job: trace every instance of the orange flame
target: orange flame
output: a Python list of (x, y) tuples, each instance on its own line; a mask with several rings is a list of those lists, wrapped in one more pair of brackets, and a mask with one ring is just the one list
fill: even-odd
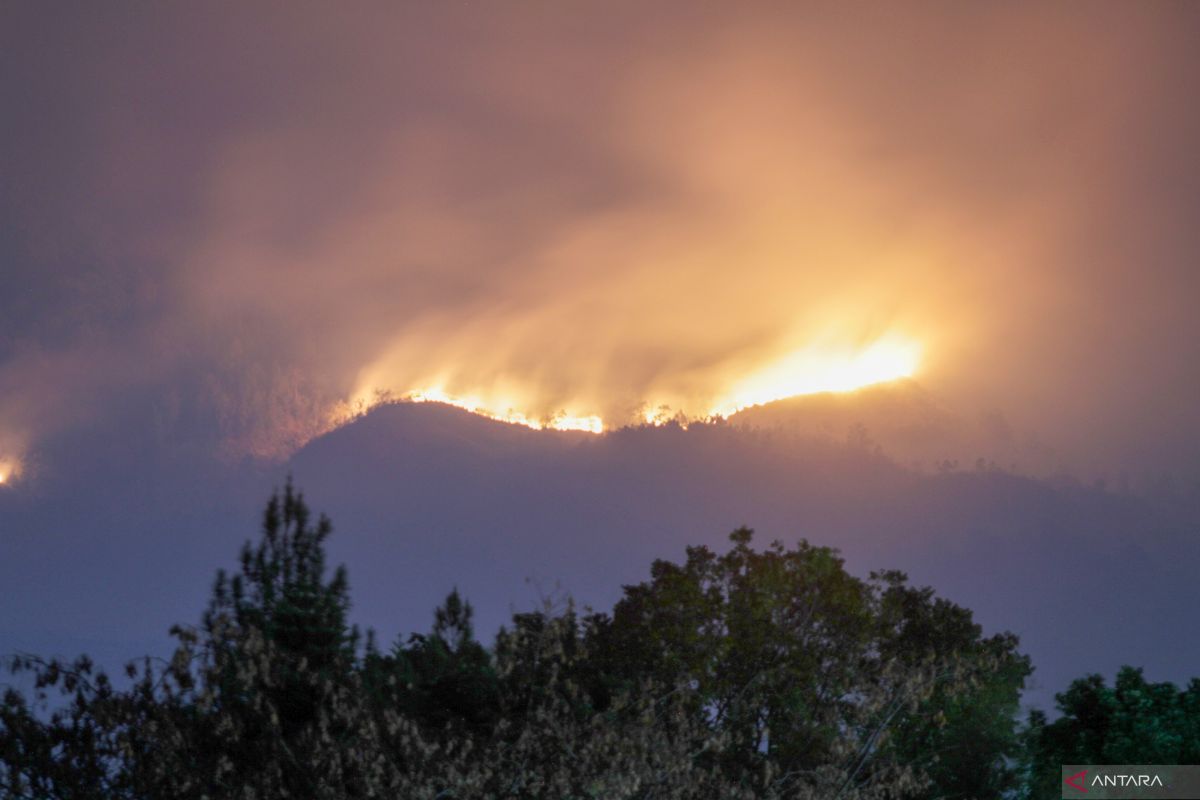
[(449, 392), (441, 384), (407, 391), (398, 396), (373, 384), (357, 392), (352, 401), (340, 404), (331, 417), (330, 427), (335, 427), (368, 411), (379, 403), (397, 400), (418, 403), (440, 403), (456, 407), (487, 418), (540, 430), (581, 431), (596, 434), (633, 422), (656, 425), (699, 418), (725, 418), (746, 408), (800, 395), (830, 392), (849, 392), (875, 384), (914, 376), (920, 362), (921, 348), (913, 341), (897, 336), (886, 336), (860, 349), (834, 349), (812, 346), (800, 349), (728, 383), (709, 405), (688, 399), (673, 403), (662, 401), (644, 404), (637, 419), (605, 420), (600, 414), (577, 411), (564, 411), (540, 417), (520, 409), (535, 407), (537, 403), (521, 402), (518, 391), (457, 393)]
[(410, 392), (402, 398), (411, 402), (436, 402), (454, 406), (491, 419), (525, 426), (537, 430), (545, 429), (582, 431), (599, 434), (603, 432), (606, 426), (598, 415), (577, 416), (562, 412), (543, 420), (534, 419), (523, 413), (495, 403), (490, 403), (478, 397), (457, 397), (449, 394), (438, 387)]
[(10, 458), (0, 458), (0, 486), (8, 485), (19, 477), (21, 464), (17, 460)]
[(831, 392), (848, 392), (876, 384), (914, 376), (920, 360), (920, 348), (915, 343), (893, 337), (878, 340), (859, 352), (830, 352), (817, 348), (808, 348), (796, 351), (736, 382), (725, 396), (710, 412), (712, 416), (727, 417), (743, 409), (795, 396)]

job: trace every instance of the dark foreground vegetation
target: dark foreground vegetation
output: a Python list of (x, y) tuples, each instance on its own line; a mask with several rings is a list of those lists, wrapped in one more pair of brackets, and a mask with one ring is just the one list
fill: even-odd
[(1181, 692), (1169, 684), (1149, 685), (1135, 670), (1124, 670), (1111, 690), (1097, 676), (1078, 681), (1060, 699), (1061, 718), (1052, 723), (1036, 712), (1024, 728), (1018, 726), (1019, 694), (1032, 668), (1011, 634), (984, 637), (969, 612), (889, 571), (853, 578), (833, 551), (812, 545), (753, 547), (751, 530), (734, 531), (727, 553), (690, 547), (683, 563), (656, 562), (646, 583), (628, 587), (612, 613), (583, 613), (569, 606), (515, 615), (490, 649), (474, 638), (471, 606), (454, 591), (435, 612), (432, 630), (382, 649), (351, 626), (345, 570), (326, 571), (324, 545), (331, 523), (313, 518), (291, 486), (267, 505), (261, 539), (245, 547), (237, 575), (219, 574), (201, 624), (171, 630), (178, 646), (169, 662), (146, 659), (115, 684), (85, 657), (69, 663), (19, 656), (9, 666), (36, 686), (28, 696), (10, 687), (0, 703), (0, 798), (696, 798), (912, 798), (1058, 797), (1059, 763), (1195, 763), (1200, 756), (1200, 682)]

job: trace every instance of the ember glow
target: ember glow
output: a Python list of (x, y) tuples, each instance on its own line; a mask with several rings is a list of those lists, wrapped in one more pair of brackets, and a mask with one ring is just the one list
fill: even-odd
[(458, 397), (448, 394), (440, 389), (427, 389), (408, 393), (403, 399), (413, 402), (435, 402), (454, 406), (491, 419), (521, 425), (535, 429), (550, 429), (568, 431), (583, 431), (593, 433), (602, 433), (605, 426), (600, 417), (594, 415), (578, 416), (562, 413), (546, 418), (538, 419), (514, 409), (513, 405), (505, 405), (475, 397)]
[[(629, 424), (663, 424), (672, 420), (686, 423), (691, 420), (724, 418), (746, 408), (800, 395), (849, 391), (916, 375), (922, 349), (916, 342), (897, 336), (888, 336), (860, 348), (810, 346), (795, 350), (758, 368), (744, 371), (719, 391), (721, 371), (705, 377), (709, 385), (691, 397), (677, 393), (635, 403), (638, 413), (621, 417), (605, 417), (581, 403), (579, 408), (540, 413), (533, 409), (546, 408), (549, 401), (537, 395), (536, 389), (505, 381), (503, 389), (452, 391), (441, 385), (403, 391), (376, 380), (360, 389), (349, 402), (339, 403), (329, 417), (328, 428), (338, 427), (383, 402), (443, 403), (494, 420), (541, 430), (580, 431), (596, 434)], [(599, 398), (591, 404), (597, 408), (614, 406), (610, 398)]]
[(828, 392), (845, 392), (880, 383), (914, 376), (920, 359), (920, 347), (913, 343), (895, 337), (877, 341), (857, 352), (832, 352), (817, 348), (800, 349), (735, 383), (725, 400), (712, 410), (712, 415), (724, 417), (746, 408), (800, 395)]
[(538, 430), (578, 431), (598, 434), (604, 432), (606, 425), (600, 416), (571, 414), (564, 411), (540, 416), (524, 410), (511, 396), (470, 393), (465, 394), (451, 393), (440, 387), (425, 388), (398, 393), (390, 389), (374, 386), (368, 390), (359, 391), (350, 401), (337, 403), (329, 414), (324, 429), (331, 430), (349, 422), (381, 404), (392, 402), (438, 403), (462, 409), (485, 418)]

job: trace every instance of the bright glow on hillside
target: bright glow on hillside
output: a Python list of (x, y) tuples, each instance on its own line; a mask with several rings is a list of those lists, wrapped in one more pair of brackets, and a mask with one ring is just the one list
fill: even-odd
[(595, 415), (574, 415), (563, 412), (544, 420), (533, 419), (521, 412), (514, 410), (511, 405), (486, 401), (477, 397), (462, 397), (450, 395), (438, 387), (411, 392), (402, 399), (414, 402), (437, 402), (460, 408), (485, 417), (501, 421), (525, 426), (537, 430), (545, 429), (582, 431), (599, 434), (603, 432), (604, 424), (600, 417)]
[[(330, 428), (343, 424), (382, 402), (397, 400), (418, 403), (443, 403), (491, 419), (541, 430), (581, 431), (598, 434), (610, 428), (637, 422), (658, 425), (669, 422), (729, 416), (743, 409), (801, 395), (830, 392), (845, 392), (884, 382), (910, 377), (917, 371), (921, 349), (914, 341), (890, 335), (859, 349), (812, 346), (797, 350), (727, 383), (727, 390), (712, 393), (707, 401), (696, 397), (645, 405), (635, 418), (606, 420), (599, 414), (570, 410), (549, 414), (530, 411), (547, 407), (531, 388), (519, 386), (467, 393), (447, 391), (441, 383), (399, 394), (379, 387), (375, 381), (365, 382), (350, 402), (341, 404), (330, 417)], [(600, 398), (592, 408), (603, 406)]]
[(550, 421), (549, 427), (558, 430), (570, 430), (583, 431), (598, 434), (604, 432), (604, 424), (600, 417), (593, 415), (582, 417), (566, 416), (555, 418)]
[(9, 484), (18, 476), (20, 466), (19, 462), (9, 459), (0, 459), (0, 486)]
[(813, 348), (796, 351), (735, 383), (724, 400), (712, 409), (711, 415), (725, 417), (743, 409), (795, 396), (828, 392), (846, 392), (889, 381), (910, 377), (915, 373), (920, 360), (920, 347), (914, 343), (897, 338), (884, 338), (855, 353), (835, 352)]

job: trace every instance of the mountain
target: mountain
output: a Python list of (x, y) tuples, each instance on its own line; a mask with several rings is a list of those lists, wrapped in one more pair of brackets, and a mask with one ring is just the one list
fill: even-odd
[[(89, 442), (88, 451), (112, 454), (53, 471), (36, 492), (0, 497), (0, 581), (7, 593), (0, 610), (0, 653), (20, 649), (68, 653), (81, 650), (132, 657), (166, 643), (165, 630), (172, 622), (196, 620), (217, 567), (234, 565), (238, 546), (256, 533), (263, 501), (290, 473), (315, 508), (332, 517), (331, 559), (349, 567), (355, 622), (376, 628), (382, 640), (428, 628), (433, 607), (455, 586), (476, 605), (480, 633), (496, 630), (513, 609), (529, 608), (548, 596), (605, 608), (618, 598), (621, 585), (645, 579), (653, 558), (682, 559), (686, 545), (727, 546), (727, 534), (742, 523), (758, 530), (758, 542), (807, 540), (840, 548), (855, 574), (894, 567), (972, 610), (987, 631), (1014, 630), (1038, 667), (1030, 700), (1044, 705), (1073, 678), (1088, 672), (1112, 673), (1122, 662), (1145, 666), (1150, 678), (1182, 681), (1194, 674), (1200, 651), (1188, 610), (1200, 604), (1200, 591), (1189, 568), (1200, 559), (1195, 519), (1168, 513), (1146, 498), (1063, 481), (1037, 480), (988, 465), (917, 470), (890, 456), (892, 444), (877, 447), (873, 440), (955, 428), (916, 388), (855, 398), (815, 398), (754, 409), (723, 423), (622, 429), (601, 435), (525, 429), (433, 403), (385, 405), (311, 442), (283, 464), (213, 464), (119, 457), (127, 437), (116, 431), (109, 442)], [(845, 422), (861, 422), (868, 436), (834, 435)]]
[[(1051, 482), (1014, 474), (987, 464), (919, 471), (899, 464), (872, 442), (876, 428), (893, 442), (925, 430), (955, 433), (962, 425), (912, 385), (855, 398), (819, 397), (753, 409), (721, 424), (632, 428), (596, 436), (517, 428), (432, 404), (386, 406), (308, 445), (288, 464), (298, 480), (346, 532), (338, 546), (357, 580), (362, 609), (392, 609), (371, 620), (384, 629), (401, 616), (421, 621), (432, 603), (456, 584), (481, 608), (484, 629), (499, 624), (510, 608), (536, 602), (536, 590), (523, 582), (529, 576), (545, 590), (558, 581), (579, 600), (604, 607), (616, 599), (619, 585), (643, 579), (653, 558), (679, 559), (688, 543), (723, 547), (725, 534), (742, 523), (758, 529), (760, 541), (805, 539), (841, 549), (853, 571), (896, 567), (974, 611), (988, 630), (1010, 629), (1020, 634), (1039, 669), (1032, 698), (1042, 701), (1083, 671), (1111, 671), (1124, 662), (1146, 665), (1151, 673), (1180, 680), (1192, 674), (1200, 643), (1177, 634), (1187, 623), (1183, 608), (1200, 599), (1200, 592), (1182, 565), (1200, 555), (1191, 529), (1143, 498), (1063, 481)], [(826, 431), (851, 420), (872, 425), (869, 437), (837, 437)]]
[(804, 395), (748, 408), (730, 417), (730, 423), (740, 427), (782, 431), (803, 436), (875, 446), (900, 463), (918, 470), (945, 470), (957, 462), (960, 466), (986, 465), (1024, 474), (1051, 474), (1061, 469), (1056, 453), (1032, 436), (1017, 433), (998, 410), (968, 416), (948, 409), (914, 380), (905, 379), (870, 386), (858, 391)]

